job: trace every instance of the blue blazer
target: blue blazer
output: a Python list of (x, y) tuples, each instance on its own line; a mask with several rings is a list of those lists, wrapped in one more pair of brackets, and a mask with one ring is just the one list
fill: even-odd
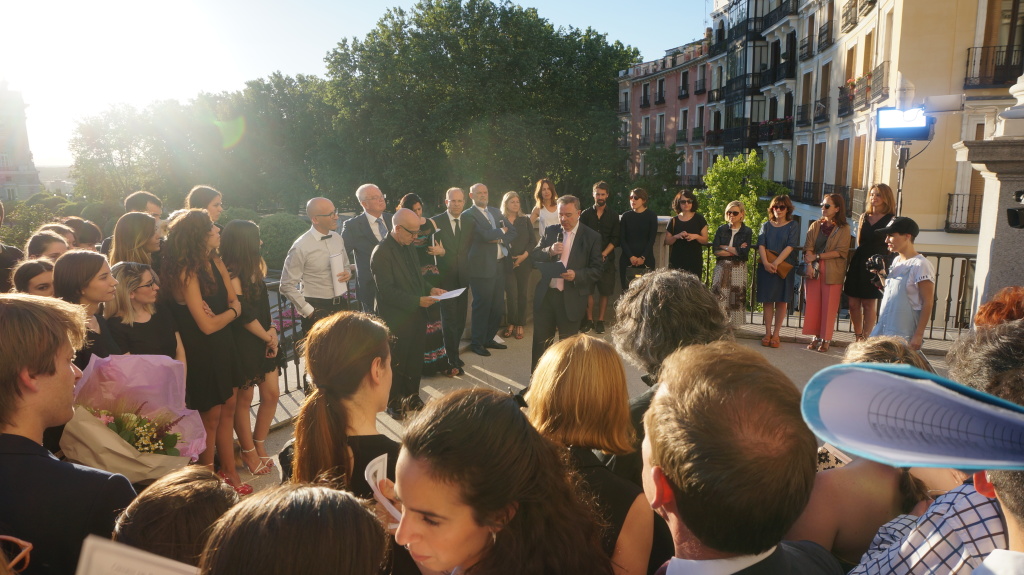
[[(467, 214), (474, 220), (474, 227), (469, 252), (469, 268), (471, 277), (495, 277), (498, 272), (498, 253), (501, 243), (491, 243), (498, 239), (503, 242), (510, 242), (517, 237), (517, 230), (504, 217), (498, 209), (488, 206), (487, 210), (495, 220), (497, 226), (492, 226), (487, 217), (474, 205), (463, 211), (463, 221)], [(508, 229), (504, 234), (501, 230), (502, 226)]]
[(124, 476), (57, 460), (42, 446), (25, 437), (9, 434), (0, 434), (0, 521), (6, 534), (31, 542), (34, 546), (27, 574), (74, 574), (84, 538), (91, 533), (110, 539), (116, 516), (135, 498), (135, 490)]
[[(371, 228), (364, 212), (345, 221), (342, 226), (341, 234), (347, 251), (354, 254), (350, 261), (354, 261), (356, 265), (358, 288), (357, 296), (366, 311), (373, 310), (376, 292), (375, 284), (370, 269), (370, 260), (373, 250), (379, 243)], [(388, 231), (391, 232), (391, 213), (384, 212), (381, 216)]]

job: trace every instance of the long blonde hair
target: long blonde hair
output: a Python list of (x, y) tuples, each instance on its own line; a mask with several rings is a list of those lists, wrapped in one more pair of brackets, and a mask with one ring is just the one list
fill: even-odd
[(144, 212), (130, 212), (121, 216), (115, 225), (109, 258), (111, 265), (124, 261), (131, 262), (136, 262), (148, 265), (152, 264), (152, 258), (145, 248), (156, 232), (157, 226), (156, 219)]

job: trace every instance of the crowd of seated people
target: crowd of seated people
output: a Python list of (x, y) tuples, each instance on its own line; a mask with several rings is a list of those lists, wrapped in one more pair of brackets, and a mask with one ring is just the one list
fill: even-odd
[[(408, 421), (398, 443), (379, 432), (376, 417), (386, 410), (392, 379), (390, 329), (380, 318), (359, 312), (340, 311), (313, 324), (301, 349), (312, 389), (295, 422), (295, 441), (280, 456), (284, 485), (256, 493), (241, 480), (232, 447), (237, 434), (249, 473), (262, 475), (274, 461), (262, 447), (270, 428), (264, 413), (252, 429), (247, 410), (255, 388), (271, 404), (277, 395), (275, 362), (277, 334), (266, 319), (258, 227), (250, 222), (227, 222), (222, 228), (206, 207), (177, 211), (165, 237), (155, 217), (132, 211), (113, 233), (110, 259), (93, 249), (100, 236), (83, 221), (43, 226), (25, 248), (33, 256), (11, 266), (12, 292), (0, 299), (0, 573), (72, 573), (85, 535), (94, 534), (193, 566), (202, 574), (269, 573), (458, 574), (905, 573), (1008, 573), (1021, 564), (1020, 519), (1024, 511), (1021, 471), (990, 471), (972, 475), (953, 469), (900, 469), (858, 458), (835, 470), (815, 471), (818, 443), (801, 416), (799, 386), (752, 348), (732, 342), (732, 329), (717, 297), (692, 274), (659, 269), (635, 279), (618, 299), (611, 341), (583, 334), (557, 341), (541, 356), (523, 398), (485, 389), (462, 389), (434, 399)], [(200, 412), (209, 440), (198, 461), (137, 490), (122, 476), (59, 460), (46, 449), (72, 414), (72, 389), (91, 357), (162, 354), (187, 364), (185, 382), (188, 405)], [(1024, 289), (1007, 287), (979, 308), (973, 329), (956, 342), (947, 358), (950, 379), (1017, 404), (1024, 401)], [(926, 357), (899, 337), (871, 337), (848, 346), (843, 362), (901, 363), (934, 372)], [(651, 389), (629, 399), (624, 360), (639, 367)], [(371, 486), (364, 472), (381, 455), (387, 458), (381, 482)], [(204, 187), (193, 199), (220, 210), (221, 196)]]

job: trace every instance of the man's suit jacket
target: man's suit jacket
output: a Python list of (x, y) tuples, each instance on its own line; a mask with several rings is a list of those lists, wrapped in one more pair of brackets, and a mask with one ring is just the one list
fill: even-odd
[[(844, 572), (837, 559), (829, 552), (818, 544), (808, 541), (782, 541), (776, 548), (774, 552), (760, 562), (735, 572), (735, 575), (840, 575)], [(656, 575), (667, 574), (667, 563), (657, 570)]]
[[(373, 309), (376, 290), (370, 270), (370, 261), (371, 255), (378, 242), (371, 228), (365, 212), (345, 221), (342, 226), (341, 235), (347, 250), (355, 253), (352, 259), (356, 265), (358, 285), (358, 298), (366, 310)], [(391, 232), (391, 213), (384, 212), (381, 216), (388, 231)]]
[(421, 297), (429, 295), (430, 287), (421, 274), (418, 264), (412, 264), (418, 258), (414, 247), (401, 245), (389, 234), (373, 251), (370, 261), (370, 268), (377, 288), (375, 312), (398, 337), (413, 335), (418, 331), (425, 336), (425, 316), (419, 304)]
[[(604, 264), (601, 254), (603, 247), (600, 234), (584, 224), (578, 224), (575, 238), (570, 249), (567, 268), (575, 271), (576, 275), (575, 280), (564, 282), (563, 290), (567, 316), (570, 321), (580, 321), (586, 310), (587, 297), (591, 292), (593, 285), (601, 275)], [(562, 225), (552, 225), (545, 230), (538, 244), (530, 255), (535, 262), (559, 261), (559, 256), (548, 255), (544, 250), (557, 242), (557, 238), (562, 229)], [(543, 277), (537, 286), (534, 302), (535, 314), (540, 312), (546, 290), (551, 289), (548, 282)]]
[[(497, 226), (492, 226), (486, 216), (475, 206), (471, 206), (463, 212), (462, 220), (465, 224), (467, 214), (474, 222), (474, 228), (469, 253), (470, 277), (496, 277), (498, 270), (498, 261), (497, 256), (501, 244), (492, 242), (497, 239), (509, 243), (517, 237), (517, 232), (514, 227), (507, 222), (499, 210), (493, 207), (487, 207), (487, 211), (492, 215)], [(508, 229), (504, 234), (501, 230), (502, 226)]]
[(447, 290), (452, 290), (467, 287), (469, 283), (470, 270), (469, 253), (472, 242), (476, 219), (465, 217), (465, 211), (460, 218), (461, 238), (457, 241), (451, 226), (451, 221), (446, 210), (432, 218), (438, 230), (435, 236), (436, 240), (440, 240), (445, 250), (445, 255), (436, 258), (440, 276), (440, 288)]
[(135, 491), (124, 476), (56, 460), (43, 446), (25, 437), (0, 433), (0, 523), (4, 524), (5, 533), (31, 542), (34, 546), (27, 574), (65, 574), (74, 573), (83, 540), (90, 533), (110, 538), (116, 516), (135, 498)]

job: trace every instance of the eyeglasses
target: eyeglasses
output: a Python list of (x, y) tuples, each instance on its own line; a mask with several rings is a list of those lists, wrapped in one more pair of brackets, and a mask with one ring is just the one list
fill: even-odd
[(333, 218), (338, 216), (338, 211), (336, 210), (332, 212), (327, 214), (322, 214), (314, 215), (314, 217), (320, 217)]
[[(0, 549), (4, 554), (4, 556), (14, 556), (8, 564), (8, 569), (18, 573), (22, 572), (28, 567), (30, 558), (30, 553), (33, 548), (32, 544), (23, 540), (10, 536), (4, 535), (0, 535)], [(16, 549), (18, 554), (13, 554)]]
[(820, 208), (829, 209), (832, 207), (831, 205), (826, 203), (827, 204), (821, 204)]
[(418, 235), (418, 230), (410, 230), (404, 226), (402, 225), (398, 225), (398, 227), (402, 229), (408, 233), (414, 236)]
[(692, 204), (693, 202), (692, 200), (688, 199), (680, 199), (678, 203), (681, 204)]
[(643, 199), (638, 196), (632, 195), (628, 198), (631, 200), (640, 200)]
[(156, 280), (154, 279), (147, 283), (139, 285), (136, 289), (149, 288), (153, 287), (156, 285), (158, 285)]
[(785, 211), (787, 210), (786, 206), (782, 205), (778, 205), (774, 206), (771, 206), (770, 210), (774, 210), (772, 211), (779, 210)]

